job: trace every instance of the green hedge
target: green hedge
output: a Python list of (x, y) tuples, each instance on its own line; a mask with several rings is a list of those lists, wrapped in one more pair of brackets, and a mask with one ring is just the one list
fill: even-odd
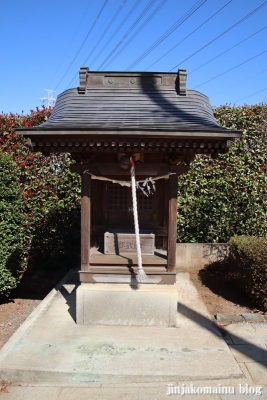
[[(64, 274), (64, 272), (79, 265), (80, 251), (80, 180), (78, 175), (70, 172), (69, 166), (73, 161), (69, 154), (55, 154), (47, 157), (41, 153), (32, 152), (26, 144), (24, 137), (14, 135), (15, 129), (21, 127), (29, 127), (41, 124), (50, 116), (51, 109), (44, 108), (33, 111), (28, 115), (8, 114), (0, 114), (0, 153), (6, 155), (12, 162), (12, 173), (7, 172), (7, 167), (5, 170), (6, 176), (2, 182), (2, 195), (7, 196), (7, 188), (14, 192), (13, 199), (10, 203), (9, 209), (5, 206), (2, 211), (4, 221), (10, 221), (12, 212), (12, 224), (9, 232), (6, 227), (1, 235), (4, 239), (4, 251), (11, 256), (2, 258), (2, 268), (5, 272), (5, 280), (7, 284), (3, 284), (2, 293), (6, 285), (6, 292), (8, 296), (11, 286), (15, 287), (18, 275), (21, 279), (21, 286), (25, 282), (38, 281), (40, 277), (51, 277)], [(13, 277), (12, 282), (8, 283), (8, 277)]]
[(190, 166), (189, 172), (178, 179), (178, 213), (177, 236), (178, 242), (227, 242), (233, 235), (246, 235), (267, 237), (267, 226), (266, 221), (267, 211), (267, 111), (266, 105), (235, 107), (223, 106), (214, 110), (215, 117), (222, 126), (243, 131), (243, 138), (233, 142), (228, 153), (220, 156), (216, 159), (206, 156), (197, 156)]
[(18, 273), (22, 256), (22, 248), (23, 238), (21, 229), (22, 221), (22, 200), (20, 194), (20, 189), (19, 185), (18, 174), (15, 163), (10, 156), (4, 153), (0, 153), (0, 239), (0, 296), (9, 295), (11, 289), (17, 286), (18, 278)]
[(229, 244), (230, 251), (229, 258), (230, 263), (237, 272), (239, 276), (239, 281), (242, 288), (251, 299), (260, 309), (267, 310), (267, 239), (248, 236), (237, 236), (230, 239)]

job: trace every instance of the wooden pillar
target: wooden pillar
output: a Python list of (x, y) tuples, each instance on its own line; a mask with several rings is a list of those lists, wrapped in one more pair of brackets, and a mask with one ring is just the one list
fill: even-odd
[(163, 237), (163, 248), (164, 250), (168, 250), (168, 236), (169, 216), (169, 181), (164, 179), (163, 182), (163, 190), (164, 188), (163, 194), (164, 192), (163, 199), (163, 228), (164, 228), (166, 232), (166, 236)]
[[(178, 173), (170, 176), (169, 181), (169, 207), (168, 230), (168, 243), (167, 264), (167, 268), (168, 272), (174, 271), (176, 263), (176, 251), (177, 229), (177, 177)], [(176, 172), (176, 166), (170, 166), (170, 172)]]
[(91, 175), (82, 172), (81, 177), (82, 190), (81, 197), (81, 271), (88, 271), (90, 266), (89, 258), (90, 256), (90, 242), (91, 220)]

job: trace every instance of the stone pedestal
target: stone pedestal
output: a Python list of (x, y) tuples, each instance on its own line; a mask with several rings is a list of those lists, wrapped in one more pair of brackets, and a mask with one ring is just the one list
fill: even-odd
[(176, 327), (177, 311), (177, 289), (175, 285), (164, 285), (142, 284), (137, 287), (132, 287), (127, 284), (97, 284), (85, 283), (78, 286), (77, 293), (76, 320), (77, 324), (105, 325), (146, 326)]

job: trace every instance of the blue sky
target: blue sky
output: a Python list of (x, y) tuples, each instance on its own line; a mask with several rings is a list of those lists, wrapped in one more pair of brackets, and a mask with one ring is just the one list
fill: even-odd
[(256, 104), (267, 100), (267, 1), (261, 0), (82, 0), (73, 1), (69, 0), (2, 0), (1, 5), (1, 17), (0, 112), (27, 113), (32, 109), (42, 105), (40, 98), (48, 96), (44, 89), (56, 90), (54, 97), (67, 89), (78, 85), (78, 73), (80, 66), (88, 66), (91, 70), (176, 72), (178, 68), (185, 68), (188, 72), (187, 87), (201, 92), (209, 96), (212, 107), (228, 103), (233, 105)]

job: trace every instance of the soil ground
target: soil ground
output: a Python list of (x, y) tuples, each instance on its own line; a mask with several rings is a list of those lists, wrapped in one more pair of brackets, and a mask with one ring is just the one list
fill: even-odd
[[(239, 315), (252, 312), (257, 313), (263, 313), (256, 309), (242, 292), (237, 288), (233, 279), (227, 275), (224, 270), (216, 265), (212, 265), (202, 270), (195, 269), (190, 271), (190, 277), (203, 300), (212, 317), (217, 313), (221, 313)], [(26, 286), (14, 291), (11, 298), (7, 301), (0, 303), (0, 349), (33, 310), (49, 292), (54, 286), (56, 282), (49, 282), (42, 291), (35, 293)]]
[(36, 279), (28, 278), (19, 284), (18, 288), (13, 291), (9, 299), (0, 299), (0, 349), (8, 340), (24, 321), (60, 280), (63, 276), (59, 275), (54, 277), (51, 279), (41, 279), (42, 283), (38, 285), (36, 283)]
[(41, 301), (37, 299), (33, 299), (16, 298), (7, 302), (0, 304), (0, 348), (2, 347), (28, 316)]
[(190, 278), (198, 291), (210, 314), (213, 318), (218, 313), (234, 315), (240, 315), (244, 313), (262, 313), (261, 311), (255, 308), (255, 307), (245, 294), (238, 287), (233, 277), (229, 277), (222, 267), (215, 262), (208, 267), (201, 270), (197, 269), (192, 269), (190, 272)]

